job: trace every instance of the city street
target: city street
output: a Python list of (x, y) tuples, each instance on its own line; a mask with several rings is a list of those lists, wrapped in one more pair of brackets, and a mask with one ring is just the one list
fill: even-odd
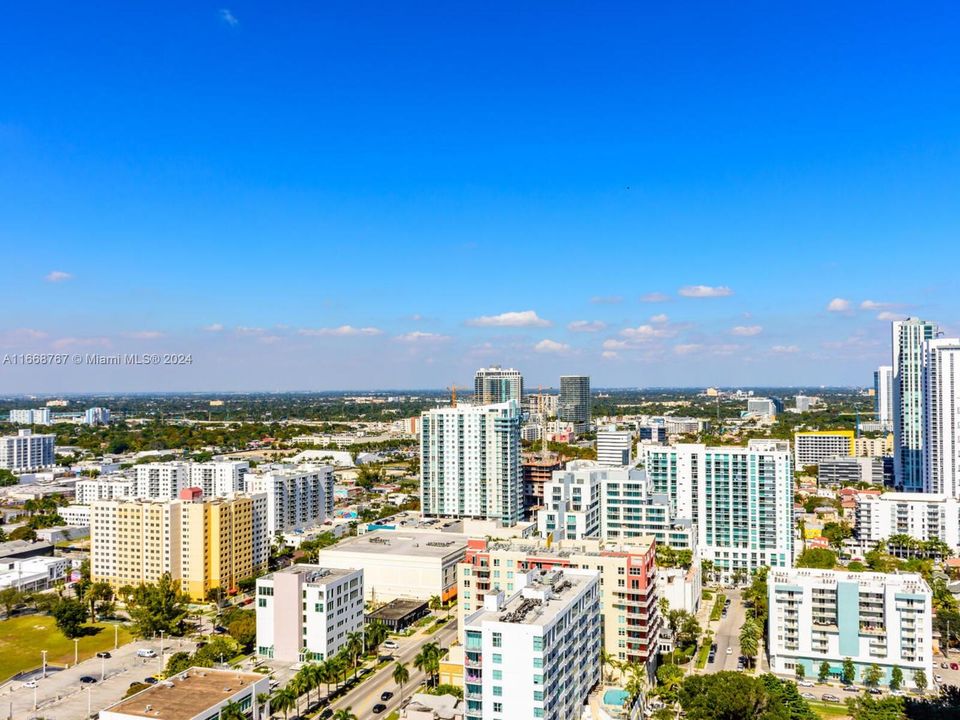
[[(392, 653), (396, 661), (388, 664), (347, 695), (331, 704), (331, 709), (351, 708), (354, 714), (361, 720), (383, 717), (400, 706), (403, 699), (396, 684), (391, 677), (396, 662), (406, 663), (411, 678), (403, 687), (404, 696), (410, 696), (426, 677), (413, 666), (413, 661), (423, 645), (429, 642), (433, 642), (446, 649), (456, 637), (457, 627), (456, 619), (452, 620), (432, 635), (417, 634), (409, 638), (398, 639), (399, 649)], [(388, 709), (379, 715), (374, 715), (371, 710), (374, 705), (381, 702), (379, 697), (384, 690), (394, 693), (394, 697), (384, 703)]]
[[(94, 713), (121, 699), (131, 683), (140, 681), (159, 672), (165, 661), (160, 657), (149, 659), (136, 657), (137, 650), (150, 647), (159, 653), (160, 640), (132, 642), (110, 651), (112, 657), (108, 659), (91, 658), (67, 669), (48, 673), (46, 678), (41, 678), (39, 670), (36, 675), (38, 687), (34, 689), (24, 687), (25, 680), (8, 682), (0, 691), (0, 718), (27, 719), (40, 715), (47, 720), (76, 720), (87, 716), (88, 703)], [(165, 655), (180, 650), (193, 651), (194, 645), (189, 640), (165, 639), (164, 644)], [(87, 684), (79, 682), (82, 676), (95, 677), (98, 682)], [(35, 700), (38, 707), (34, 711)]]
[[(745, 610), (742, 603), (740, 590), (726, 590), (722, 591), (731, 602), (726, 616), (716, 623), (710, 623), (715, 633), (714, 641), (717, 645), (717, 649), (714, 663), (708, 663), (702, 672), (712, 673), (726, 670), (735, 671), (740, 654), (739, 637), (740, 631), (745, 619)], [(709, 606), (711, 609), (714, 601), (710, 600)], [(728, 647), (732, 651), (727, 654)]]

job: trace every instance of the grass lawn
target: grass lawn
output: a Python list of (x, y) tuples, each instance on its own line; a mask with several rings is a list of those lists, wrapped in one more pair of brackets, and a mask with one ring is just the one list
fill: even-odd
[[(0, 682), (19, 672), (39, 667), (42, 663), (41, 650), (47, 650), (47, 664), (55, 665), (74, 664), (74, 642), (63, 635), (56, 626), (53, 617), (44, 615), (24, 615), (0, 622)], [(114, 650), (114, 632), (112, 624), (98, 623), (94, 627), (100, 629), (96, 634), (80, 637), (78, 646), (80, 660), (93, 656), (101, 650)], [(131, 633), (121, 625), (118, 638), (121, 645), (131, 640)]]
[(725, 594), (718, 594), (710, 615), (710, 621), (720, 621), (726, 598)]
[(832, 720), (836, 718), (845, 718), (849, 717), (847, 710), (846, 705), (842, 703), (827, 703), (816, 701), (808, 701), (810, 708), (818, 715), (825, 720)]

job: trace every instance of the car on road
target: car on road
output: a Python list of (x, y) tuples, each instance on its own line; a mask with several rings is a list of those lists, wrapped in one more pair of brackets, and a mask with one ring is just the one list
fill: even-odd
[(32, 689), (33, 688), (37, 688), (39, 683), (35, 680), (29, 680), (31, 681), (27, 681), (21, 686), (24, 688)]
[(733, 654), (731, 653), (733, 652), (731, 647), (727, 647), (725, 652), (726, 652), (727, 655)]
[(158, 679), (155, 677), (152, 676), (144, 678), (143, 682), (147, 684), (153, 685), (158, 683)]
[(955, 662), (950, 662), (949, 666), (951, 670), (960, 670), (960, 664), (959, 664)]
[(859, 692), (859, 688), (856, 687), (851, 685), (847, 685), (842, 688), (843, 691), (847, 692), (851, 692), (855, 693)]
[(382, 647), (389, 650), (395, 650), (399, 648), (399, 646), (397, 642), (393, 640), (387, 640), (382, 643)]
[(830, 693), (828, 693), (821, 696), (821, 700), (825, 702), (840, 702), (840, 697)]
[(800, 694), (801, 697), (808, 700), (814, 700), (817, 698), (816, 697), (813, 693), (809, 692), (804, 692)]
[(219, 634), (223, 634), (227, 632), (227, 628), (223, 626), (218, 625), (213, 627), (213, 629), (215, 633)]
[(387, 709), (386, 705), (382, 703), (379, 703), (373, 706), (372, 711), (374, 714), (378, 714), (382, 713)]
[(86, 675), (80, 677), (80, 682), (83, 684), (89, 684), (96, 683), (97, 679), (92, 676)]
[(724, 608), (721, 613), (721, 617), (724, 618), (727, 616), (727, 610), (728, 609)]
[(711, 649), (710, 647), (711, 652), (716, 652), (718, 648), (718, 646), (716, 642), (713, 642), (711, 645)]
[(815, 687), (815, 683), (812, 681), (806, 680), (802, 680), (797, 683), (800, 687), (810, 688)]
[(875, 695), (881, 695), (883, 691), (879, 688), (875, 687), (871, 687), (866, 691), (870, 694)]
[(153, 658), (157, 657), (156, 651), (150, 648), (142, 648), (137, 651), (137, 656), (141, 658)]
[(709, 654), (707, 659), (708, 663), (714, 663), (716, 658), (716, 657), (715, 653), (711, 652)]
[(934, 677), (935, 681), (939, 684), (943, 683), (943, 679), (942, 675), (936, 674)]
[(383, 691), (380, 696), (380, 700), (385, 702), (388, 701), (393, 697), (393, 693), (389, 691)]
[(105, 651), (101, 651), (96, 654), (96, 657), (102, 659), (110, 659), (112, 656), (110, 652)]
[(940, 668), (945, 669), (949, 668), (948, 667), (948, 664), (945, 662), (941, 662), (940, 664)]

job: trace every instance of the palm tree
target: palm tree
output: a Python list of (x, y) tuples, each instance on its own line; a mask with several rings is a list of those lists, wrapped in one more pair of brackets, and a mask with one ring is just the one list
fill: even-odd
[(435, 595), (430, 597), (428, 604), (429, 608), (434, 611), (439, 610), (442, 606), (442, 601), (440, 595)]
[(268, 718), (269, 718), (270, 714), (270, 697), (269, 693), (259, 693), (256, 697), (256, 701), (258, 705), (263, 708), (262, 716)]
[(341, 708), (334, 713), (331, 720), (358, 720), (357, 716), (356, 716), (349, 707), (345, 709)]
[(339, 678), (339, 674), (334, 657), (320, 663), (318, 667), (318, 679), (326, 685), (327, 696), (330, 696), (330, 686), (331, 682), (338, 682)]
[[(607, 652), (605, 648), (601, 648), (600, 654), (601, 666), (603, 668), (612, 669), (614, 660), (612, 656)], [(609, 671), (605, 676), (607, 681), (611, 680)]]
[(296, 715), (300, 716), (299, 705), (300, 698), (306, 691), (306, 680), (298, 673), (288, 682), (287, 686), (293, 694), (294, 698), (294, 703), (296, 711)]
[(296, 701), (296, 697), (292, 689), (286, 686), (277, 690), (274, 694), (272, 699), (273, 707), (277, 710), (283, 712), (285, 720), (288, 714), (288, 710), (292, 707)]
[(227, 704), (220, 708), (219, 713), (219, 720), (246, 720), (246, 716), (239, 703), (230, 700)]
[(433, 680), (438, 679), (439, 667), (439, 662), (442, 650), (434, 643), (426, 643), (414, 659), (414, 666), (426, 675), (428, 680), (428, 684), (435, 684)]
[(347, 634), (346, 650), (353, 664), (355, 677), (358, 669), (358, 660), (363, 651), (364, 641), (363, 633), (359, 631), (355, 631)]
[(313, 669), (314, 666), (311, 662), (302, 667), (295, 677), (299, 682), (299, 689), (307, 695), (306, 700), (308, 707), (310, 704), (310, 691), (316, 687), (316, 678)]
[(402, 701), (403, 693), (403, 685), (409, 681), (410, 675), (409, 671), (406, 665), (400, 662), (397, 662), (394, 667), (392, 675), (393, 680), (399, 687), (400, 695)]

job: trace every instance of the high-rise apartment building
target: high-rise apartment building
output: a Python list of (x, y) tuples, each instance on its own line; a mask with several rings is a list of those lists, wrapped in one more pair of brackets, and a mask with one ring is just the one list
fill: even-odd
[(490, 366), (492, 367), (478, 369), (475, 374), (474, 403), (483, 405), (501, 403), (513, 400), (521, 404), (523, 396), (523, 378), (519, 371), (511, 368), (505, 369), (499, 366)]
[(600, 533), (601, 491), (604, 472), (594, 463), (587, 461), (575, 461), (568, 464), (567, 470), (554, 472), (552, 478), (544, 487), (544, 508), (537, 513), (538, 531), (544, 536), (552, 535), (554, 539), (570, 539), (597, 538)]
[(93, 407), (86, 410), (84, 416), (84, 423), (91, 426), (106, 425), (110, 425), (110, 417), (111, 417), (109, 409), (101, 407)]
[(560, 377), (560, 395), (558, 407), (558, 418), (562, 421), (573, 423), (575, 433), (589, 432), (591, 424), (591, 403), (590, 380), (588, 376), (569, 375)]
[(597, 460), (600, 465), (607, 466), (621, 466), (630, 465), (632, 461), (633, 433), (628, 430), (618, 430), (614, 427), (598, 431), (596, 443), (597, 451)]
[(55, 460), (55, 434), (34, 434), (28, 429), (21, 429), (17, 434), (0, 437), (0, 469), (5, 469), (17, 473), (30, 472), (53, 467)]
[(189, 468), (189, 487), (201, 488), (204, 497), (220, 497), (244, 490), (244, 476), (249, 470), (249, 461), (209, 461), (201, 463), (192, 463)]
[(884, 672), (879, 685), (888, 685), (894, 668), (900, 667), (906, 687), (915, 687), (914, 673), (922, 670), (928, 680), (933, 675), (931, 591), (919, 574), (858, 573), (836, 570), (773, 568), (767, 577), (769, 614), (767, 642), (771, 671), (794, 676), (798, 665), (802, 666), (806, 677), (818, 677), (822, 663), (829, 663), (831, 678), (840, 678), (845, 658), (853, 661), (856, 682), (863, 682), (865, 670), (876, 664)]
[(922, 463), (923, 477), (923, 488), (925, 492), (944, 493), (952, 497), (960, 496), (960, 339), (946, 339), (938, 338), (927, 341), (924, 348), (923, 369), (924, 422)]
[(113, 500), (97, 501), (91, 504), (91, 577), (96, 582), (106, 582), (116, 589), (122, 586), (156, 582), (165, 572), (181, 583), (181, 589), (195, 600), (203, 601), (211, 589), (220, 588), (226, 591), (236, 587), (239, 581), (254, 577), (267, 569), (270, 538), (266, 529), (266, 498), (262, 495), (244, 495), (206, 500), (188, 490), (184, 498), (172, 501), (140, 500)]
[(463, 517), (498, 520), (505, 526), (514, 526), (523, 516), (523, 494), (521, 465), (520, 424), (521, 416), (518, 402), (511, 400), (504, 403), (438, 408), (423, 413), (421, 425), (421, 512), (426, 516)]
[(711, 561), (723, 578), (731, 579), (736, 575), (747, 577), (761, 566), (790, 567), (793, 561), (793, 472), (788, 443), (765, 441), (751, 441), (748, 447), (709, 447), (698, 444), (679, 444), (672, 447), (646, 446), (646, 468), (655, 491), (669, 495), (671, 508), (678, 517), (692, 519), (697, 531), (697, 544), (700, 557)]
[(805, 467), (817, 465), (823, 460), (855, 456), (855, 440), (856, 434), (854, 430), (822, 430), (818, 431), (802, 431), (794, 433), (794, 465), (799, 471)]
[(135, 466), (136, 490), (136, 497), (141, 499), (164, 500), (172, 500), (179, 497), (180, 492), (190, 486), (190, 464), (177, 462), (155, 462)]
[(465, 619), (465, 720), (507, 720), (515, 718), (543, 718), (547, 720), (567, 720), (578, 717), (590, 691), (600, 680), (600, 652), (601, 640), (598, 573), (593, 570), (568, 570), (543, 573), (534, 571), (517, 576), (518, 592), (508, 599), (502, 591), (485, 596), (484, 607)]
[(13, 424), (30, 425), (51, 425), (51, 419), (50, 409), (45, 407), (44, 408), (26, 409), (14, 409), (9, 411), (9, 422)]
[(267, 528), (271, 538), (277, 534), (320, 525), (333, 515), (334, 495), (334, 485), (333, 468), (328, 465), (306, 465), (302, 466), (272, 466), (265, 468), (258, 468), (256, 472), (247, 472), (243, 477), (246, 493), (262, 493), (266, 495), (268, 512)]
[(601, 489), (601, 536), (604, 540), (631, 543), (638, 538), (651, 537), (658, 543), (676, 550), (691, 550), (696, 558), (697, 540), (697, 531), (692, 515), (679, 516), (674, 509), (670, 496), (667, 492), (655, 492), (652, 481), (647, 472), (633, 468), (604, 468), (602, 472)]
[(75, 503), (79, 505), (87, 505), (100, 500), (125, 499), (134, 497), (136, 493), (136, 480), (116, 475), (112, 476), (108, 475), (99, 478), (78, 480), (75, 485)]
[(271, 659), (294, 663), (301, 662), (323, 661), (335, 656), (346, 644), (350, 633), (362, 631), (364, 625), (364, 591), (362, 570), (344, 569), (330, 569), (315, 565), (297, 564), (257, 579), (256, 585), (257, 655)]
[(655, 562), (655, 543), (647, 536), (628, 543), (603, 542), (598, 540), (566, 540), (549, 542), (545, 539), (515, 539), (499, 542), (482, 539), (469, 539), (465, 559), (458, 567), (458, 614), (461, 643), (467, 617), (482, 607), (488, 594), (501, 590), (509, 597), (522, 587), (520, 577), (530, 571), (578, 569), (600, 571), (600, 604), (604, 648), (612, 658), (645, 665), (651, 674), (654, 669), (662, 620), (658, 605), (658, 569)]
[(871, 550), (878, 543), (896, 535), (906, 535), (918, 541), (939, 540), (951, 546), (955, 552), (960, 550), (960, 501), (957, 497), (940, 494), (891, 492), (882, 494), (868, 493), (857, 493), (853, 530), (855, 539), (864, 552)]
[(914, 318), (892, 322), (893, 414), (895, 473), (895, 483), (899, 489), (910, 492), (923, 490), (924, 405), (923, 376), (924, 344), (937, 336), (938, 329), (934, 323)]
[(874, 373), (874, 399), (877, 421), (889, 431), (893, 426), (893, 366), (880, 366)]
[(545, 453), (524, 453), (522, 461), (523, 499), (525, 510), (528, 516), (535, 516), (535, 510), (540, 508), (544, 502), (544, 485), (551, 480), (553, 472), (562, 469), (563, 465), (559, 455), (551, 452)]

